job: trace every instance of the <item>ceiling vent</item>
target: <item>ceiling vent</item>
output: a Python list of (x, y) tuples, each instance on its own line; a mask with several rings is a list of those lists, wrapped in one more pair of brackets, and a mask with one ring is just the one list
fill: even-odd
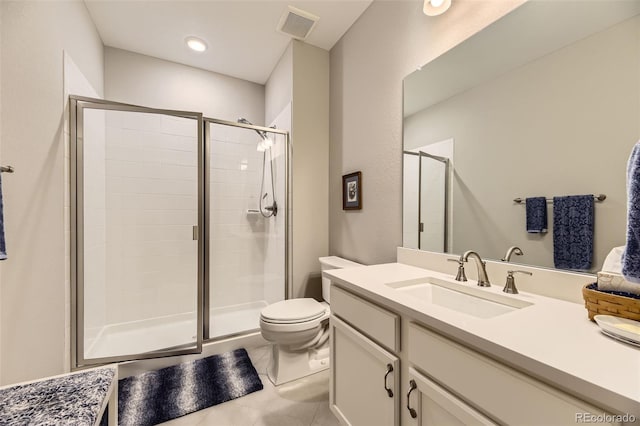
[(319, 19), (319, 17), (291, 6), (289, 6), (283, 14), (278, 25), (277, 30), (282, 33), (292, 37), (296, 39), (303, 40), (310, 34)]

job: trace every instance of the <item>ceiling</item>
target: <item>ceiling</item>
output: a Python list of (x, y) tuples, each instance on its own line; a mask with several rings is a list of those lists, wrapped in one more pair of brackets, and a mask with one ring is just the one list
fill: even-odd
[[(321, 17), (305, 42), (329, 51), (370, 4), (373, 0), (308, 0), (296, 1), (256, 0), (202, 0), (198, 1), (176, 0), (165, 1), (131, 0), (124, 1), (104, 0), (84, 0), (89, 12), (105, 45), (200, 68), (262, 84), (266, 83), (272, 71), (291, 40), (289, 36), (279, 33), (276, 29), (282, 15), (289, 5)], [(207, 51), (200, 53), (193, 52), (185, 45), (186, 36), (196, 36), (206, 41), (208, 45)]]

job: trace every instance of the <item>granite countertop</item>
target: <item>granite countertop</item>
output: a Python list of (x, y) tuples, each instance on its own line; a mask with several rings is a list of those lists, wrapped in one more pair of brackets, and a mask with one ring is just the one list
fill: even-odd
[(100, 415), (104, 410), (109, 396), (116, 383), (117, 374), (116, 367), (104, 367), (95, 369), (77, 372), (26, 383), (7, 386), (0, 388), (0, 424), (13, 426), (22, 425), (96, 425), (100, 420)]
[[(605, 336), (594, 322), (588, 320), (584, 305), (525, 292), (507, 296), (534, 304), (525, 308), (491, 318), (478, 318), (419, 300), (385, 284), (402, 281), (432, 277), (451, 280), (451, 275), (399, 263), (377, 265), (324, 271), (334, 283), (441, 333), (465, 345), (555, 386), (614, 413), (628, 413), (640, 418), (640, 349)], [(481, 290), (502, 295), (502, 286), (495, 285)], [(464, 285), (475, 286), (475, 281), (471, 280)]]

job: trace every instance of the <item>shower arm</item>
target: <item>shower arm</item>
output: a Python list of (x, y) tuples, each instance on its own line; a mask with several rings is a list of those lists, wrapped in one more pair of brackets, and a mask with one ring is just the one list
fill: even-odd
[[(266, 133), (267, 132), (257, 129), (253, 129), (255, 132), (259, 134), (261, 138), (265, 141), (269, 139), (269, 138)], [(242, 117), (237, 120), (237, 122), (253, 126), (254, 124), (250, 122), (250, 121)], [(276, 127), (275, 126), (271, 126), (271, 128), (275, 129)]]

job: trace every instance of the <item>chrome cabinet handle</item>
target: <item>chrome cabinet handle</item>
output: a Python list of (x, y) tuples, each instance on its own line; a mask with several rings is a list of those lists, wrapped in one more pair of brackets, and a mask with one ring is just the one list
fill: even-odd
[(407, 394), (407, 404), (406, 408), (407, 408), (412, 418), (416, 418), (417, 414), (416, 410), (410, 407), (410, 396), (413, 390), (414, 390), (418, 387), (417, 386), (416, 382), (412, 379), (411, 381), (410, 379), (410, 387)]
[(389, 388), (387, 386), (387, 378), (390, 373), (394, 371), (392, 364), (391, 365), (390, 363), (386, 365), (387, 369), (385, 374), (384, 377), (384, 388), (386, 391), (389, 397), (392, 398), (393, 396), (393, 391)]

